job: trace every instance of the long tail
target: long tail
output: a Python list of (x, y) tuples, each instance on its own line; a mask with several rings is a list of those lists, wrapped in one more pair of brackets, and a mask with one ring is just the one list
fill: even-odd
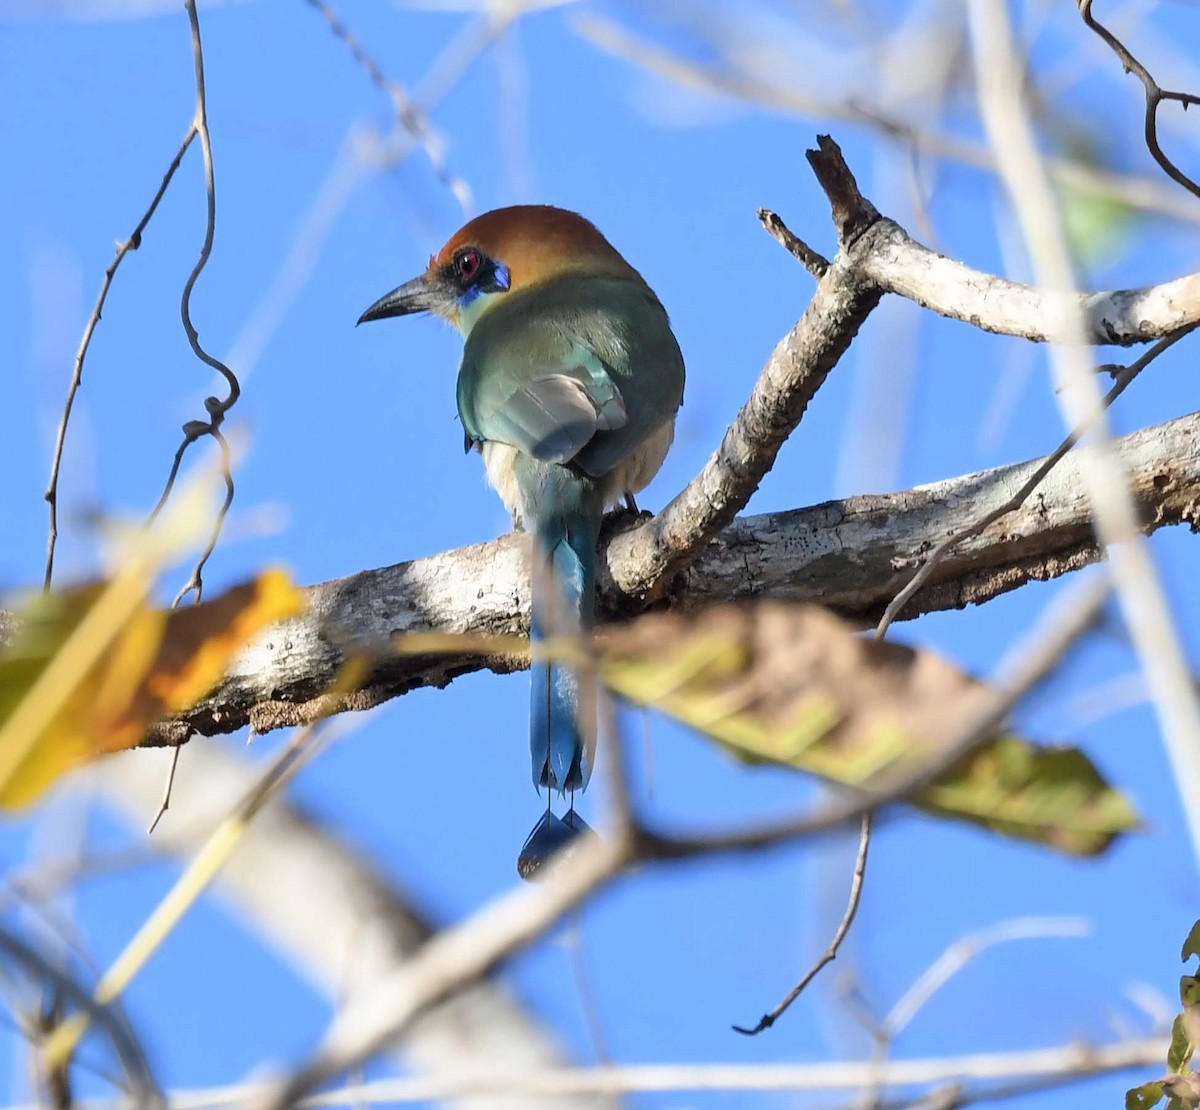
[[(561, 499), (577, 502), (565, 509), (544, 502), (533, 526), (535, 561), (532, 580), (532, 641), (565, 635), (591, 626), (594, 613), (596, 551), (600, 522), (599, 506), (588, 505), (590, 491), (571, 490), (577, 496)], [(571, 666), (559, 662), (534, 661), (531, 670), (530, 744), (534, 784), (562, 792), (586, 788), (592, 769), (596, 735), (595, 696)]]

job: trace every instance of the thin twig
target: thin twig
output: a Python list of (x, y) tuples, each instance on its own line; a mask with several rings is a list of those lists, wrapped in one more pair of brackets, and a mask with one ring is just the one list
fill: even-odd
[(226, 485), (226, 498), (217, 515), (208, 544), (195, 565), (190, 578), (175, 600), (177, 606), (188, 593), (194, 593), (197, 603), (203, 598), (203, 569), (215, 547), (233, 499), (234, 489), (228, 446), (220, 430), (225, 418), (240, 396), (240, 383), (232, 370), (203, 347), (191, 316), (191, 297), (198, 278), (208, 263), (214, 243), (216, 226), (216, 196), (214, 163), (208, 120), (203, 50), (196, 0), (184, 0), (191, 31), (196, 95), (195, 116), (193, 126), (200, 140), (204, 166), (206, 201), (206, 221), (204, 238), (199, 256), (185, 283), (180, 299), (180, 317), (194, 356), (219, 373), (225, 381), (229, 391), (223, 400), (212, 395), (204, 400), (208, 421), (189, 421), (184, 425), (183, 436), (159, 501), (151, 515), (152, 521), (169, 499), (183, 458), (191, 444), (204, 435), (211, 436), (218, 444), (221, 454), (221, 472)]
[(59, 477), (66, 436), (76, 394), (82, 383), (84, 364), (95, 329), (100, 320), (109, 290), (117, 270), (126, 255), (140, 247), (142, 236), (197, 132), (194, 122), (190, 127), (170, 163), (150, 204), (128, 238), (117, 245), (115, 258), (105, 272), (101, 288), (75, 357), (73, 372), (57, 431), (48, 485), (44, 497), (49, 507), (49, 531), (44, 578), (44, 590), (51, 586), (58, 531), (57, 509)]
[(358, 38), (326, 0), (307, 0), (308, 4), (324, 17), (332, 33), (346, 45), (355, 60), (365, 71), (372, 82), (390, 97), (398, 124), (424, 149), (439, 182), (451, 192), (464, 212), (469, 211), (473, 202), (470, 188), (466, 181), (450, 172), (445, 159), (445, 140), (432, 125), (426, 113), (414, 103), (406, 90), (397, 82), (388, 76), (373, 56), (367, 52)]
[(790, 253), (798, 260), (818, 279), (824, 276), (830, 265), (829, 260), (814, 250), (788, 228), (780, 216), (766, 208), (759, 208), (757, 215), (764, 228)]
[[(979, 535), (997, 521), (1022, 506), (1054, 468), (1083, 438), (1095, 422), (1094, 416), (1073, 429), (1009, 499), (962, 530), (948, 536), (932, 549), (917, 572), (888, 605), (877, 626), (876, 637), (881, 638), (916, 593), (927, 583), (943, 560), (963, 542)], [(1103, 409), (1107, 410), (1135, 378), (1161, 354), (1200, 325), (1192, 324), (1175, 334), (1158, 342), (1133, 363), (1114, 373), (1114, 384), (1103, 398)]]
[(764, 1015), (754, 1027), (748, 1028), (736, 1025), (732, 1027), (735, 1031), (747, 1035), (756, 1035), (774, 1024), (825, 967), (836, 959), (839, 950), (855, 919), (861, 899), (872, 829), (872, 815), (869, 811), (862, 816), (858, 849), (853, 871), (848, 903), (838, 927), (826, 951), (807, 973), (772, 1011)]
[(190, 577), (173, 600), (172, 607), (178, 607), (189, 593), (193, 593), (196, 604), (202, 601), (203, 587), (202, 572), (215, 549), (231, 507), (236, 492), (232, 475), (230, 452), (227, 440), (214, 424), (208, 433), (218, 444), (221, 456), (221, 473), (226, 489), (224, 498), (214, 520), (206, 546), (194, 566)]
[(1092, 15), (1092, 0), (1078, 0), (1080, 14), (1086, 25), (1100, 37), (1118, 57), (1126, 73), (1133, 73), (1142, 83), (1145, 94), (1144, 137), (1148, 150), (1162, 169), (1178, 184), (1194, 195), (1200, 198), (1200, 184), (1182, 172), (1162, 150), (1157, 135), (1157, 112), (1163, 101), (1178, 102), (1186, 112), (1188, 106), (1200, 106), (1200, 95), (1162, 89), (1144, 65), (1140, 63), (1116, 36)]
[(153, 834), (161, 819), (165, 815), (169, 808), (172, 791), (182, 746), (178, 744), (171, 749), (171, 758), (162, 796), (159, 806), (146, 831), (147, 836)]

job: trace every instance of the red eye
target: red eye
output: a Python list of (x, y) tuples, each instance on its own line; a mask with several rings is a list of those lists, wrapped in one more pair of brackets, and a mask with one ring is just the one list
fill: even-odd
[(482, 257), (478, 251), (472, 249), (461, 252), (456, 261), (456, 267), (459, 278), (464, 282), (471, 282), (478, 274), (482, 261)]

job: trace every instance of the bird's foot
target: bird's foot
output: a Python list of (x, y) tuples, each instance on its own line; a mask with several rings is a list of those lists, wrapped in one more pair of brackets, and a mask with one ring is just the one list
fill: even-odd
[(612, 537), (640, 526), (643, 522), (652, 518), (653, 513), (626, 506), (612, 511), (605, 515), (601, 524), (601, 533), (602, 541), (610, 540)]

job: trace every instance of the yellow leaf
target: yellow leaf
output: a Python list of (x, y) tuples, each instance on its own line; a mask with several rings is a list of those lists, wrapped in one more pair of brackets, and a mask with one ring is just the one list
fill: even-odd
[[(859, 637), (851, 626), (818, 606), (767, 603), (721, 606), (687, 614), (653, 614), (599, 633), (599, 677), (620, 696), (651, 705), (718, 740), (740, 758), (788, 765), (846, 786), (869, 789), (881, 774), (919, 766), (938, 754), (931, 746), (955, 703), (978, 692), (980, 683), (935, 654)], [(1125, 797), (1107, 784), (1085, 755), (1074, 748), (1042, 748), (1014, 735), (997, 737), (911, 799), (922, 808), (1084, 856), (1102, 851), (1118, 833), (1136, 826), (1137, 818)]]
[(40, 596), (22, 616), (22, 627), (12, 645), (0, 654), (0, 807), (13, 809), (31, 803), (66, 771), (91, 757), (136, 745), (154, 722), (185, 709), (206, 694), (220, 679), (230, 661), (262, 627), (301, 611), (302, 595), (282, 571), (273, 570), (204, 604), (173, 611), (154, 610), (145, 603), (145, 585), (114, 579), (113, 583)]

